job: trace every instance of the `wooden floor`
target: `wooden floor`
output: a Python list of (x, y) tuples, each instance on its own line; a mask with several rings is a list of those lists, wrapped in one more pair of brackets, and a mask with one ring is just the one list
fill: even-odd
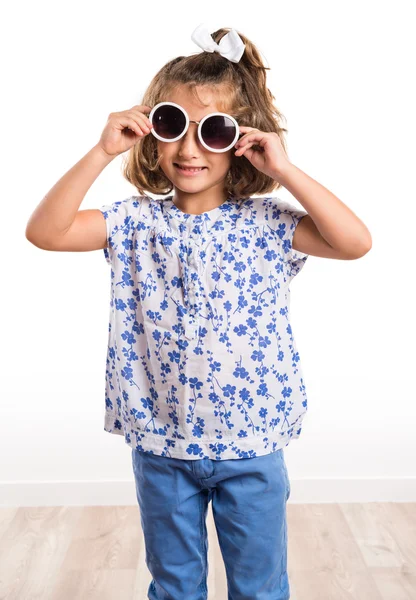
[[(20, 508), (0, 509), (0, 600), (147, 600), (147, 591), (151, 578), (145, 562), (145, 551), (138, 506), (106, 507), (73, 507)], [(288, 566), (292, 600), (416, 600), (416, 503), (321, 504), (293, 504), (287, 503), (289, 541), (288, 546)], [(209, 550), (209, 573), (208, 580), (209, 600), (227, 600), (227, 587), (224, 567), (217, 538), (210, 503), (207, 518)]]

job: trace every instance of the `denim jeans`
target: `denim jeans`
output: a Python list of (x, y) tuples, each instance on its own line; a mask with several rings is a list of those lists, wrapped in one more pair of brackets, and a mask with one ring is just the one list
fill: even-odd
[(212, 511), (227, 578), (228, 600), (287, 600), (291, 597), (287, 569), (287, 534), (286, 503), (290, 495), (290, 484), (282, 448), (268, 455), (245, 459), (213, 460), (209, 459), (187, 460), (172, 458), (132, 449), (132, 461), (146, 553), (146, 563), (153, 578), (148, 589), (148, 599), (153, 600), (206, 600), (208, 567), (207, 558), (208, 545), (206, 523), (208, 504), (212, 499)]

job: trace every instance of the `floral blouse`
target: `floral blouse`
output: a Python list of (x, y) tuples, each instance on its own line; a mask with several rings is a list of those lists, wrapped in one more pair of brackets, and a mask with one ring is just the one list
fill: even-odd
[(168, 457), (191, 460), (207, 458), (216, 460), (248, 458), (272, 453), (299, 437), (307, 407), (307, 400), (300, 362), (290, 321), (290, 283), (303, 267), (308, 255), (292, 248), (291, 243), (296, 226), (306, 212), (297, 210), (286, 202), (270, 196), (241, 200), (229, 198), (220, 206), (198, 215), (185, 213), (173, 203), (173, 196), (158, 200), (145, 195), (131, 197), (100, 208), (106, 222), (108, 245), (103, 251), (111, 270), (111, 292), (105, 386), (105, 431), (123, 436), (131, 448)]

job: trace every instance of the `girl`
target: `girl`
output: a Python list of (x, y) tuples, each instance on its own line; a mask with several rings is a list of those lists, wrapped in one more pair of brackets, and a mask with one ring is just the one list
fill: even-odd
[[(204, 51), (171, 60), (157, 73), (144, 95), (143, 104), (111, 115), (97, 145), (58, 182), (34, 212), (28, 224), (26, 237), (39, 248), (58, 251), (84, 251), (102, 248), (111, 270), (111, 296), (106, 378), (105, 431), (123, 436), (132, 450), (132, 462), (146, 548), (146, 563), (153, 577), (148, 590), (149, 599), (207, 599), (207, 510), (210, 500), (226, 571), (229, 599), (288, 600), (286, 503), (291, 489), (282, 449), (300, 435), (308, 401), (289, 315), (290, 283), (303, 267), (309, 255), (346, 260), (362, 257), (371, 247), (371, 236), (363, 222), (340, 200), (288, 160), (280, 114), (266, 85), (266, 69), (254, 44), (235, 30), (221, 29), (212, 34), (201, 24), (191, 37)], [(140, 193), (96, 210), (78, 210), (83, 198), (97, 176), (116, 156), (130, 149), (124, 175)], [(301, 202), (304, 212), (268, 194), (283, 185)], [(160, 200), (153, 199), (149, 193), (168, 196)]]

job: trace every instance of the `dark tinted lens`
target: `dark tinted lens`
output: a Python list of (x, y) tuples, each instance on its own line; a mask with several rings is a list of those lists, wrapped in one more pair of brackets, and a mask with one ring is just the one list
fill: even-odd
[(176, 107), (169, 105), (163, 105), (157, 109), (153, 115), (152, 120), (154, 131), (160, 136), (166, 139), (175, 139), (185, 130), (186, 120), (184, 113)]
[(204, 122), (201, 129), (201, 134), (204, 141), (209, 147), (218, 150), (226, 148), (232, 143), (235, 136), (236, 130), (234, 123), (228, 118), (224, 116), (217, 115), (208, 118)]

